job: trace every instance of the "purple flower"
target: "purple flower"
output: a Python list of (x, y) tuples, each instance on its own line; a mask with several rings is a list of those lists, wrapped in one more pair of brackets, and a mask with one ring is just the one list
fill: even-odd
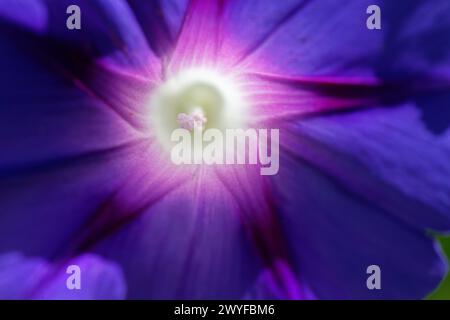
[[(432, 234), (450, 230), (450, 30), (449, 0), (349, 0), (214, 0), (1, 0), (0, 11), (0, 298), (118, 299), (123, 298), (180, 299), (320, 299), (423, 298), (437, 287), (447, 268)], [(165, 146), (168, 131), (179, 122), (187, 128), (243, 125), (248, 127), (280, 129), (280, 167), (277, 176), (261, 176), (258, 167), (249, 165), (179, 166), (172, 164)], [(366, 29), (367, 6), (375, 4), (382, 9), (382, 30)], [(81, 8), (81, 30), (66, 29), (66, 8), (74, 3)], [(366, 269), (373, 264), (381, 268), (382, 290), (368, 290)], [(70, 264), (81, 267), (81, 290), (68, 290), (66, 269)], [(245, 101), (245, 108), (229, 110), (236, 96)], [(232, 84), (230, 92), (217, 84), (225, 79)], [(197, 79), (204, 70), (216, 75)]]

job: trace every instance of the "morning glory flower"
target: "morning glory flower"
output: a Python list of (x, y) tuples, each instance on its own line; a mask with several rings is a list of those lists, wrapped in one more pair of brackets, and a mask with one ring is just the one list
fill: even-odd
[[(17, 299), (366, 299), (424, 298), (438, 287), (447, 266), (433, 235), (450, 231), (450, 46), (450, 5), (449, 1), (389, 0), (216, 0), (1, 0), (0, 9), (0, 298)], [(272, 128), (280, 130), (279, 173), (263, 177), (257, 165), (174, 165), (170, 160), (170, 132), (179, 127), (191, 130), (202, 128)], [(373, 4), (381, 8), (382, 30), (366, 28), (367, 8)], [(81, 30), (68, 30), (66, 8), (76, 4), (81, 10)], [(367, 268), (375, 264), (381, 271), (381, 288), (369, 290)], [(68, 265), (81, 269), (81, 288), (67, 288)]]

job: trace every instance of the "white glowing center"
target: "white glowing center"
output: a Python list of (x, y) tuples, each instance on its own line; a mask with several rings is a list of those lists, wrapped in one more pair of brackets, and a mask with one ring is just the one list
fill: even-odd
[(158, 140), (165, 146), (171, 147), (170, 137), (173, 131), (178, 128), (183, 128), (188, 130), (213, 128), (223, 130), (230, 128), (240, 128), (244, 126), (246, 107), (235, 81), (218, 73), (198, 69), (183, 72), (168, 79), (157, 88), (150, 103), (150, 117)]

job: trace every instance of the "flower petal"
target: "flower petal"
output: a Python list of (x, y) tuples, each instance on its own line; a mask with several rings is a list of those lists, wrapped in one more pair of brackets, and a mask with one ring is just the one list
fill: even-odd
[[(52, 299), (65, 300), (109, 300), (124, 299), (126, 295), (126, 285), (123, 274), (118, 265), (95, 255), (88, 254), (76, 257), (66, 262), (54, 270), (49, 282), (45, 279), (39, 290), (33, 296), (34, 299), (43, 299), (48, 300)], [(66, 282), (70, 274), (66, 273), (66, 268), (72, 265), (79, 267), (80, 273), (80, 289), (76, 289), (68, 290)]]
[(26, 258), (21, 254), (16, 252), (10, 252), (0, 255), (0, 295), (1, 299), (22, 299), (31, 289), (36, 287), (41, 279), (45, 276), (49, 268), (49, 264), (45, 260), (37, 258), (36, 259)]
[(44, 2), (39, 0), (32, 1), (26, 0), (4, 0), (0, 5), (0, 18), (23, 27), (37, 33), (44, 33), (48, 26), (48, 16), (47, 9)]
[[(120, 299), (124, 297), (126, 290), (125, 284), (123, 280), (123, 276), (117, 266), (94, 255), (84, 255), (68, 261), (60, 266), (53, 265), (40, 258), (27, 258), (20, 254), (14, 253), (4, 254), (0, 256), (0, 298), (5, 299), (115, 299)], [(70, 275), (66, 273), (66, 266), (77, 265), (80, 269), (80, 280), (81, 288), (78, 290), (70, 290), (67, 288), (66, 281)]]
[(420, 112), (413, 102), (406, 102), (396, 107), (374, 109), (305, 120), (298, 123), (294, 127), (295, 137), (285, 136), (288, 149), (332, 177), (347, 190), (382, 208), (399, 219), (420, 228), (426, 228), (442, 231), (450, 231), (450, 185), (447, 178), (450, 174), (450, 157), (449, 132), (441, 136), (436, 136), (428, 131), (421, 122)]
[(225, 8), (221, 28), (222, 31), (221, 50), (224, 56), (236, 63), (243, 59), (264, 42), (274, 31), (283, 26), (284, 23), (299, 11), (306, 5), (307, 1), (301, 0), (286, 0), (278, 2), (263, 0), (251, 0), (245, 1), (231, 0), (225, 2)]
[[(42, 39), (9, 27), (1, 30), (2, 44), (0, 55), (0, 67), (2, 71), (0, 105), (0, 144), (2, 148), (0, 159), (0, 196), (2, 240), (0, 246), (2, 251), (20, 250), (27, 254), (49, 257), (59, 254), (66, 243), (85, 221), (111, 193), (124, 183), (131, 170), (143, 162), (141, 156), (146, 153), (151, 140), (146, 141), (147, 135), (136, 129), (129, 114), (135, 113), (146, 94), (145, 90), (147, 82), (104, 68), (97, 67), (96, 78), (78, 74), (71, 74), (72, 70), (80, 72), (58, 60), (45, 47), (38, 50), (31, 50)], [(144, 90), (144, 94), (136, 93)]]
[(261, 242), (255, 242), (255, 230), (249, 224), (258, 222), (250, 220), (249, 212), (241, 207), (241, 202), (236, 200), (229, 188), (220, 183), (212, 170), (203, 167), (195, 176), (184, 183), (180, 184), (158, 201), (151, 204), (132, 220), (96, 243), (91, 242), (89, 247), (84, 249), (100, 254), (120, 264), (126, 274), (129, 291), (128, 298), (184, 299), (219, 298), (227, 299), (244, 297), (255, 284), (257, 275), (263, 270), (263, 259), (260, 254)]
[(429, 78), (442, 79), (448, 82), (450, 73), (450, 47), (447, 40), (450, 36), (450, 18), (448, 14), (450, 7), (450, 2), (443, 0), (438, 0), (431, 3), (418, 0), (403, 0), (394, 2), (385, 0), (382, 4), (383, 18), (389, 23), (383, 31), (387, 33), (385, 37), (383, 53), (377, 68), (379, 76), (385, 79), (406, 79), (411, 77), (428, 79)]
[[(281, 160), (280, 174), (274, 178), (278, 191), (277, 195), (281, 202), (281, 222), (291, 253), (297, 275), (303, 285), (311, 290), (318, 299), (418, 299), (423, 298), (436, 288), (445, 273), (443, 258), (437, 251), (434, 239), (426, 235), (424, 230), (407, 224), (393, 216), (381, 208), (377, 207), (337, 186), (333, 179), (316, 169), (290, 156), (284, 156)], [(381, 269), (381, 290), (369, 290), (366, 283), (370, 275), (366, 272), (370, 265), (378, 265)]]
[(0, 244), (0, 252), (17, 250), (30, 255), (52, 258), (59, 255), (67, 249), (74, 234), (78, 234), (81, 228), (86, 222), (98, 209), (107, 198), (123, 185), (132, 172), (144, 164), (141, 159), (145, 155), (147, 142), (143, 142), (81, 155), (76, 157), (70, 157), (29, 165), (4, 172), (0, 181), (0, 230), (2, 237)]
[[(289, 77), (260, 73), (245, 73), (241, 91), (245, 92), (245, 99), (251, 103), (251, 121), (258, 123), (269, 123), (275, 126), (279, 125), (281, 120), (294, 121), (309, 116), (316, 116), (321, 114), (341, 112), (357, 108), (367, 107), (378, 103), (392, 101), (408, 95), (413, 88), (412, 86), (390, 85), (364, 78), (357, 79), (326, 77)], [(418, 93), (422, 90), (415, 89)]]
[(176, 44), (173, 53), (170, 58), (168, 69), (169, 72), (174, 74), (184, 69), (197, 68), (216, 68), (218, 63), (222, 65), (226, 64), (226, 56), (221, 56), (220, 61), (218, 60), (222, 35), (221, 24), (224, 12), (224, 2), (218, 1), (193, 0), (189, 2)]
[[(39, 29), (36, 35), (40, 37), (40, 44), (32, 48), (35, 53), (44, 48), (51, 51), (67, 55), (76, 54), (80, 60), (84, 55), (91, 60), (95, 58), (101, 58), (104, 62), (119, 67), (129, 69), (140, 74), (153, 77), (160, 69), (159, 61), (148, 45), (145, 37), (130, 8), (125, 0), (110, 1), (100, 0), (89, 1), (85, 0), (37, 0), (33, 12), (30, 7), (23, 10), (31, 17), (39, 17), (39, 26), (34, 26), (31, 30)], [(0, 5), (0, 16), (8, 23), (2, 23), (2, 27), (12, 33), (16, 33), (17, 29), (24, 25), (20, 15), (17, 15), (15, 10), (9, 9), (9, 1)], [(81, 11), (81, 30), (69, 30), (66, 26), (66, 20), (70, 15), (65, 12), (70, 5), (78, 5)], [(18, 3), (14, 7), (21, 5), (25, 7), (27, 4)], [(61, 52), (61, 48), (65, 48), (65, 52)]]
[(161, 57), (165, 57), (170, 53), (177, 38), (188, 4), (188, 0), (152, 0), (148, 1), (134, 0), (129, 0), (128, 2), (141, 26), (149, 44), (155, 53)]
[[(450, 48), (443, 42), (450, 36), (449, 17), (444, 13), (449, 11), (449, 1), (437, 0), (433, 4), (420, 1), (399, 0), (394, 2), (379, 0), (362, 0), (343, 3), (338, 0), (329, 1), (302, 1), (300, 6), (274, 27), (271, 32), (246, 54), (244, 64), (252, 70), (294, 76), (338, 76), (379, 77), (391, 79), (408, 79), (412, 73), (423, 77), (442, 76), (448, 79)], [(381, 8), (382, 30), (367, 30), (366, 20), (369, 16), (365, 10), (371, 5), (377, 5)], [(242, 26), (248, 20), (243, 19), (236, 27)], [(259, 12), (254, 14), (259, 16)]]

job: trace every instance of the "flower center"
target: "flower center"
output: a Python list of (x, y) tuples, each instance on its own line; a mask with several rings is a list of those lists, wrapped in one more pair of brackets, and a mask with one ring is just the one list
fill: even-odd
[(190, 115), (184, 114), (186, 113), (181, 113), (177, 116), (177, 120), (180, 127), (181, 128), (189, 130), (198, 129), (203, 129), (204, 126), (207, 121), (207, 120), (202, 111), (198, 109), (197, 109)]
[(241, 128), (244, 124), (245, 105), (240, 94), (235, 81), (215, 72), (196, 69), (186, 71), (171, 77), (166, 81), (160, 84), (153, 94), (150, 105), (150, 117), (152, 121), (152, 126), (160, 143), (169, 148), (173, 146), (170, 139), (172, 133), (175, 129), (182, 128), (192, 131), (196, 129), (207, 129), (212, 128), (223, 130), (230, 128)]

